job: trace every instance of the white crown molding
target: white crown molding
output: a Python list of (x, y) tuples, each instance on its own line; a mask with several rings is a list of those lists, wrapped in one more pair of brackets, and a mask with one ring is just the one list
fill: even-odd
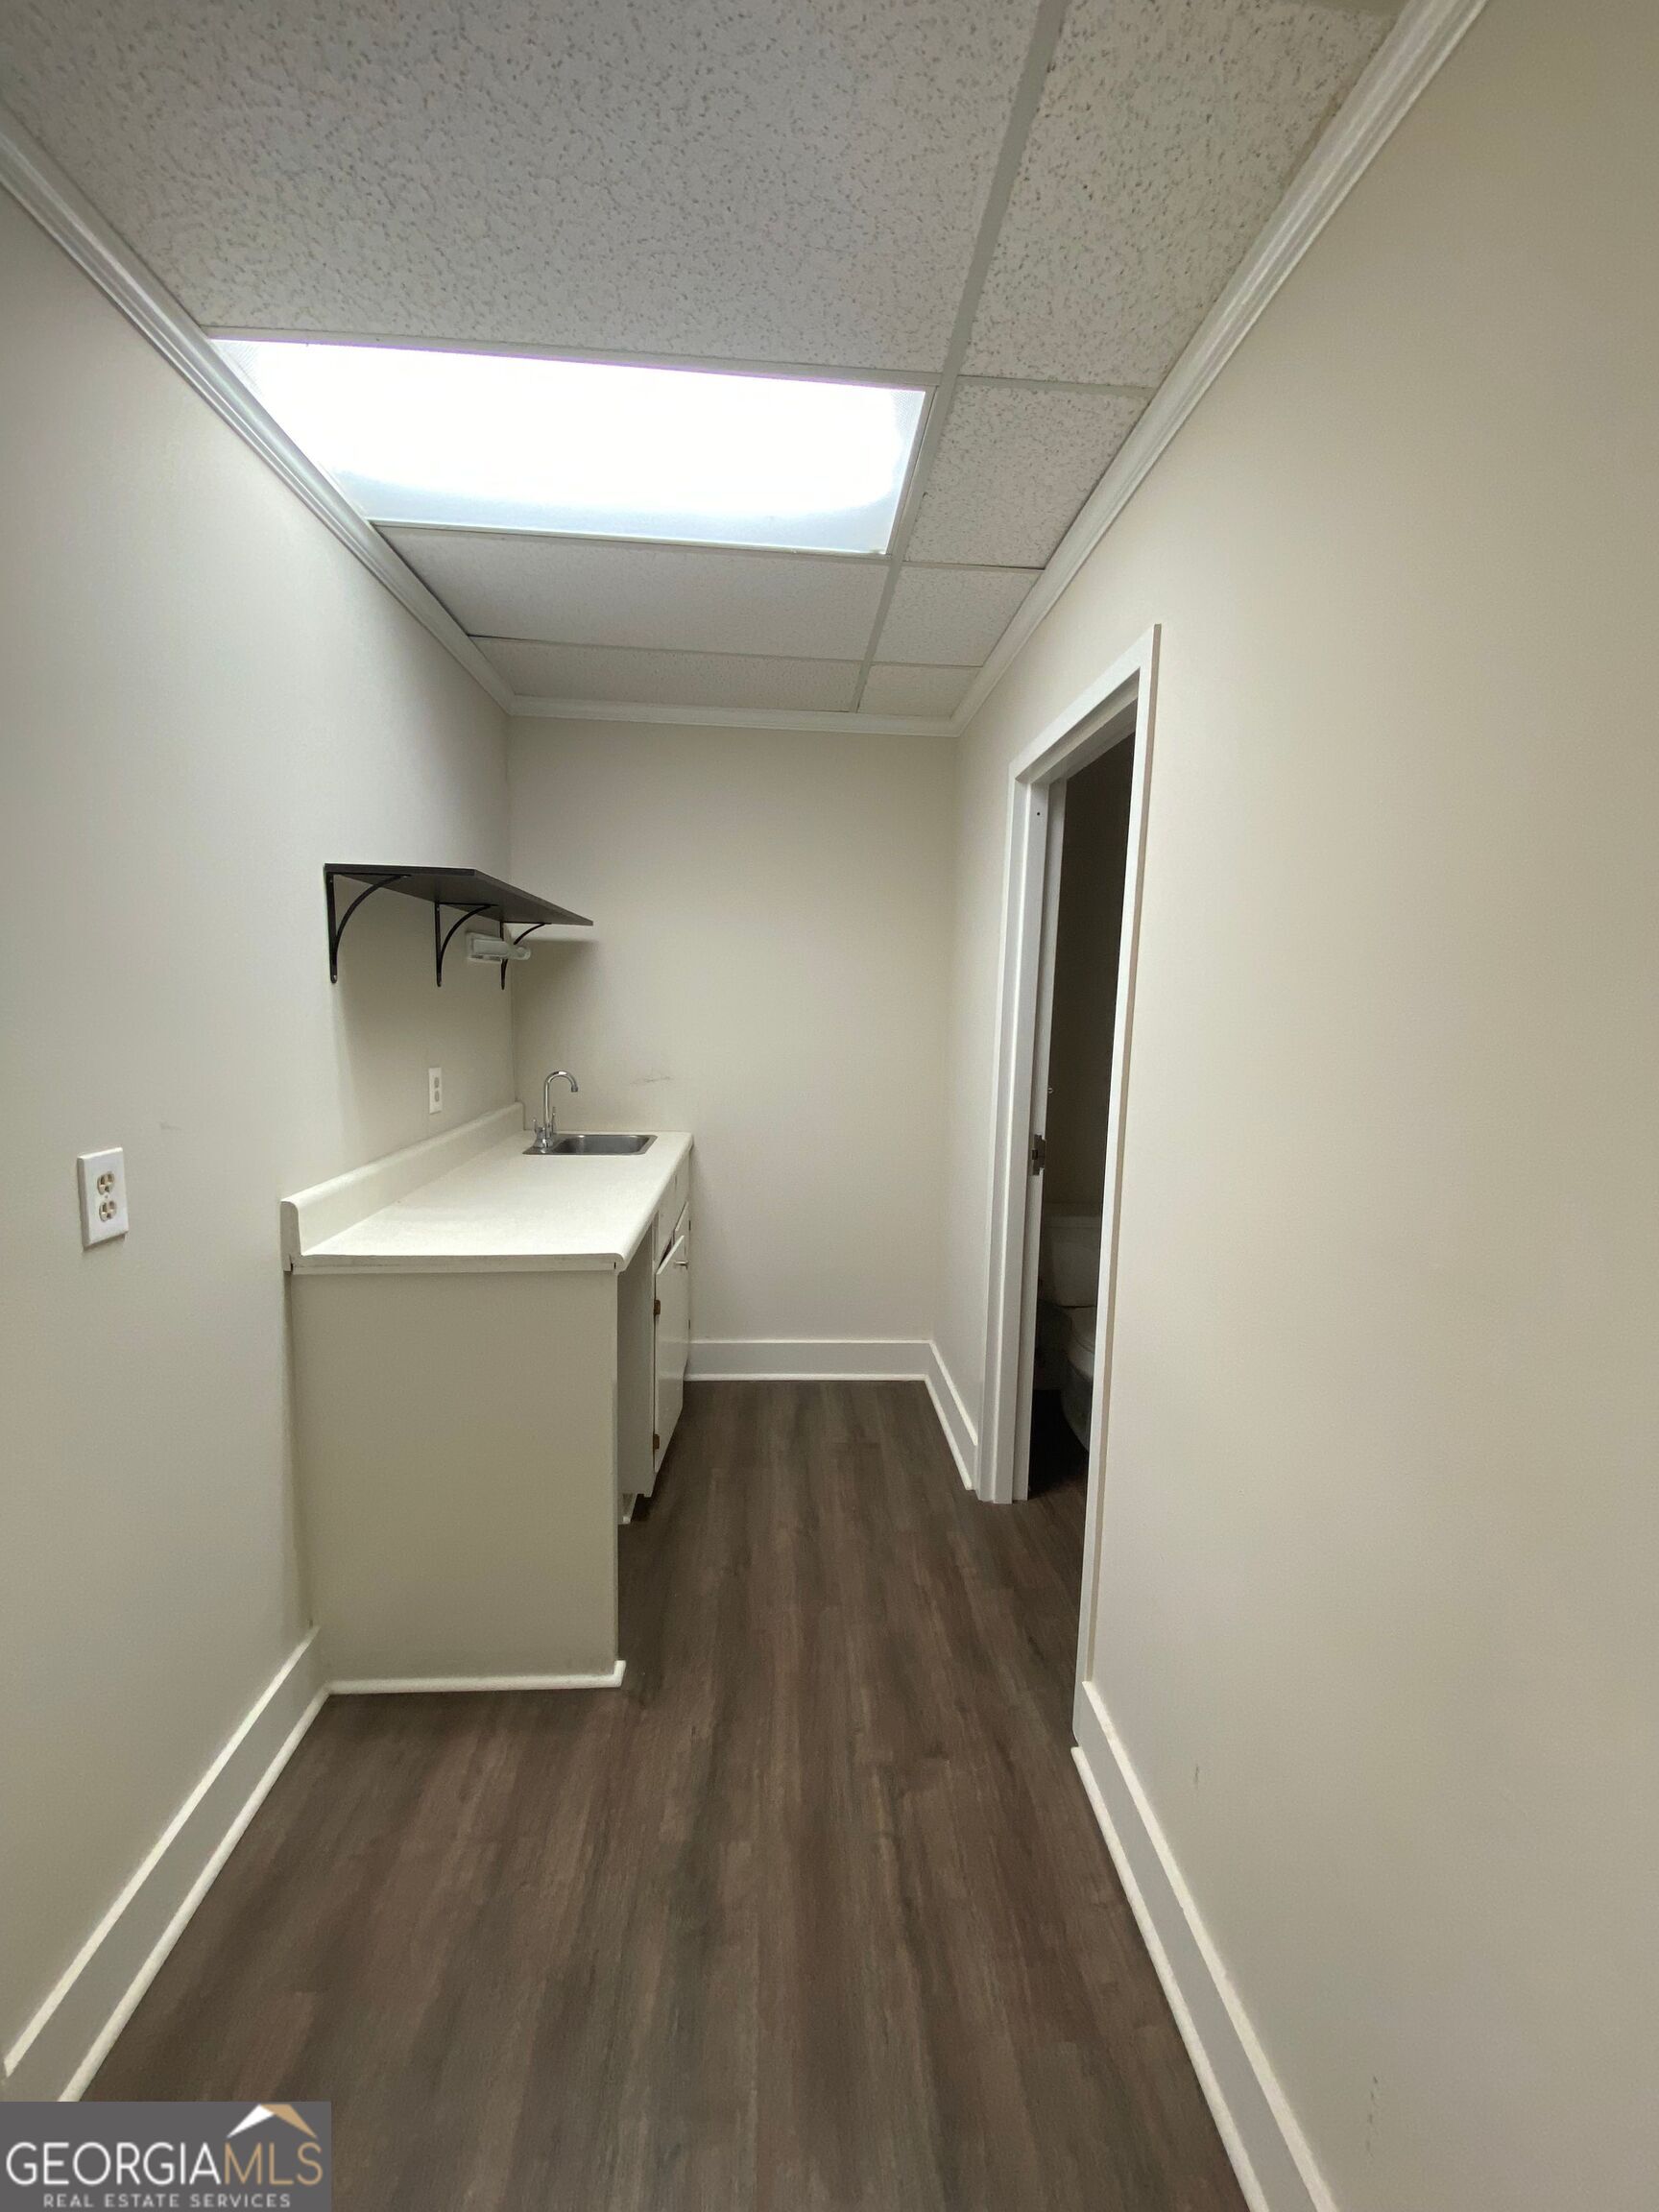
[(507, 709), (516, 719), (663, 724), (689, 727), (900, 736), (950, 734), (955, 725), (948, 718), (888, 716), (852, 711), (682, 707), (657, 704), (573, 701), (514, 695)]
[(1161, 386), (993, 650), (950, 721), (956, 731), (965, 728), (1094, 550), (1262, 313), (1479, 13), (1486, 0), (1410, 0), (1293, 181), (1271, 220)]
[(314, 467), (226, 366), (191, 317), (9, 111), (0, 107), (0, 183), (307, 506), (497, 703), (506, 708), (511, 695), (504, 681), (437, 598), (321, 470)]

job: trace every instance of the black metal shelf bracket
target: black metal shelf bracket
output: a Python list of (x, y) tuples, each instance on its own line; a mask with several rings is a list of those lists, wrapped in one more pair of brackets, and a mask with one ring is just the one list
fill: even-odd
[(326, 868), (325, 874), (328, 926), (330, 982), (337, 985), (339, 947), (347, 925), (361, 904), (375, 892), (395, 885), (402, 880), (406, 871), (392, 872), (370, 882), (350, 902), (343, 914), (336, 918), (335, 874)]
[(436, 979), (438, 987), (442, 987), (445, 955), (451, 941), (459, 929), (469, 921), (494, 910), (490, 904), (475, 905), (463, 911), (446, 932), (442, 932), (441, 920), (443, 902), (434, 901), (433, 905)]
[[(545, 922), (538, 922), (530, 925), (511, 941), (516, 945), (521, 944), (538, 930), (550, 926)], [(507, 961), (500, 963), (499, 987), (504, 991), (507, 981)], [(503, 934), (505, 937), (505, 926), (503, 926)]]

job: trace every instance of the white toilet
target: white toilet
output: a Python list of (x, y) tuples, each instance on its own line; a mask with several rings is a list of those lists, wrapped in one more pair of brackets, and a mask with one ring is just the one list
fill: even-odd
[(1054, 1208), (1044, 1212), (1039, 1251), (1039, 1294), (1056, 1310), (1053, 1338), (1064, 1345), (1066, 1364), (1061, 1389), (1062, 1410), (1074, 1434), (1085, 1446), (1089, 1442), (1093, 1400), (1097, 1290), (1100, 1264), (1101, 1216), (1096, 1210)]

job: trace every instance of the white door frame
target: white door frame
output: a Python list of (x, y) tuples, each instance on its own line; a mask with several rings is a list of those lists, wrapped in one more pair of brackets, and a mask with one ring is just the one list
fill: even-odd
[[(1039, 1132), (1046, 1136), (1053, 997), (1066, 813), (1067, 777), (1058, 777), (1038, 790), (1033, 800), (1029, 829), (1032, 841), (1042, 840), (1039, 907), (1036, 982), (1028, 1100), (1029, 1133), (1023, 1144), (1027, 1157)], [(1020, 1302), (1013, 1419), (1013, 1499), (1022, 1501), (1027, 1497), (1037, 1309), (1034, 1270), (1025, 1270)], [(1025, 1176), (1024, 1253), (1036, 1253), (1040, 1238), (1045, 1176), (1033, 1169)]]
[(1123, 1123), (1129, 1070), (1159, 644), (1156, 625), (1059, 714), (1011, 765), (1003, 916), (998, 1063), (991, 1160), (991, 1246), (978, 1489), (985, 1500), (1003, 1503), (1024, 1494), (1027, 1470), (1041, 1184), (1029, 1170), (1031, 1141), (1043, 1115), (1064, 781), (1115, 744), (1132, 736), (1135, 744), (1109, 1111), (1092, 1439), (1089, 1463), (1080, 1664), (1092, 1662), (1100, 1466), (1105, 1436), (1115, 1301)]

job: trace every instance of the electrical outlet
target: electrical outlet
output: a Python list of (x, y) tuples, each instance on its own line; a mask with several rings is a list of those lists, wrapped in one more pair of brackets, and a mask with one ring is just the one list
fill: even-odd
[(443, 1071), (441, 1068), (428, 1068), (428, 1114), (439, 1114), (443, 1109)]
[(78, 1156), (78, 1179), (83, 1242), (85, 1248), (126, 1235), (129, 1224), (123, 1151), (117, 1147)]

